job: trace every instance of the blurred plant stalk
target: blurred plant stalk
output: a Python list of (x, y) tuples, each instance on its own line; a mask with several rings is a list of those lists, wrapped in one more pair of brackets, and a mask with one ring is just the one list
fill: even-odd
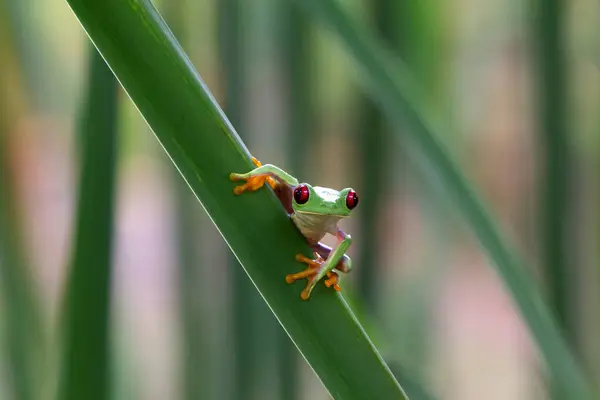
[[(559, 0), (551, 0), (544, 3), (544, 7), (539, 7), (539, 19), (535, 25), (537, 30), (536, 40), (537, 54), (535, 74), (538, 78), (539, 140), (543, 153), (541, 159), (542, 165), (539, 236), (541, 240), (541, 258), (545, 271), (548, 298), (560, 328), (567, 339), (571, 348), (581, 355), (578, 331), (580, 314), (577, 298), (580, 289), (578, 281), (581, 271), (571, 250), (576, 244), (570, 240), (573, 234), (571, 230), (573, 217), (572, 200), (576, 195), (570, 182), (574, 178), (571, 157), (571, 141), (567, 130), (568, 120), (567, 104), (568, 100), (566, 61), (566, 2)], [(554, 382), (550, 382), (551, 395), (555, 399), (562, 399), (565, 395)]]
[(569, 254), (569, 228), (571, 217), (571, 192), (569, 184), (571, 169), (571, 146), (567, 128), (567, 93), (565, 47), (564, 1), (558, 0), (549, 0), (540, 10), (536, 43), (538, 50), (536, 74), (539, 78), (538, 84), (539, 118), (539, 141), (544, 153), (542, 157), (542, 187), (540, 199), (541, 221), (539, 233), (542, 241), (542, 265), (546, 267), (545, 275), (548, 285), (548, 295), (558, 322), (573, 346), (576, 344), (576, 317), (578, 313), (575, 303), (577, 265), (568, 266), (572, 260)]
[(11, 153), (11, 139), (15, 136), (18, 122), (27, 112), (27, 97), (21, 77), (18, 56), (14, 44), (11, 20), (5, 2), (0, 2), (0, 72), (0, 298), (3, 320), (0, 325), (4, 331), (3, 335), (7, 352), (6, 367), (8, 382), (8, 393), (17, 399), (32, 400), (39, 398), (42, 392), (43, 367), (47, 361), (47, 355), (44, 344), (45, 330), (41, 306), (36, 295), (39, 291), (35, 287), (29, 262), (25, 252), (25, 244), (20, 216), (23, 214), (17, 194), (15, 157)]
[(112, 73), (96, 49), (90, 46), (89, 51), (87, 91), (79, 119), (78, 132), (80, 159), (77, 212), (73, 234), (71, 259), (67, 280), (64, 314), (64, 338), (61, 377), (58, 398), (78, 400), (108, 399), (111, 394), (110, 373), (110, 304), (112, 265), (115, 179), (117, 150), (117, 124), (118, 84)]
[[(208, 348), (209, 336), (206, 327), (212, 323), (204, 313), (201, 304), (203, 300), (200, 288), (203, 284), (201, 280), (202, 270), (206, 267), (202, 263), (202, 254), (197, 243), (201, 242), (202, 226), (198, 214), (204, 211), (197, 208), (197, 201), (178, 171), (174, 167), (172, 177), (176, 200), (175, 217), (176, 231), (174, 243), (177, 249), (178, 265), (178, 272), (179, 315), (181, 327), (181, 391), (183, 399), (210, 399), (212, 391), (223, 392), (223, 389), (214, 389), (218, 384), (214, 378), (219, 368), (206, 367), (210, 364), (215, 366), (221, 360), (213, 360)], [(185, 16), (188, 11), (184, 0), (170, 0), (162, 2), (163, 14), (168, 23), (171, 30), (184, 49), (191, 42), (185, 22)], [(213, 297), (218, 293), (211, 293)]]
[[(390, 175), (398, 176), (403, 174), (400, 167), (398, 172), (389, 171), (391, 163), (388, 141), (388, 125), (385, 117), (368, 94), (361, 93), (359, 111), (359, 136), (358, 140), (362, 154), (363, 176), (362, 189), (367, 195), (361, 197), (361, 222), (362, 238), (360, 246), (359, 261), (359, 273), (358, 286), (368, 313), (374, 313), (376, 309), (378, 284), (377, 277), (381, 273), (380, 254), (381, 229), (379, 223), (386, 192), (385, 188), (392, 180)], [(380, 39), (398, 52), (398, 18), (405, 17), (397, 12), (399, 8), (394, 0), (375, 0), (370, 3), (369, 11)]]

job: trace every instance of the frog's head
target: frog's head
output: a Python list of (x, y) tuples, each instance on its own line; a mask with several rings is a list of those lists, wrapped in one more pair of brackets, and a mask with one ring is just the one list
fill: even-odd
[(314, 187), (303, 182), (294, 188), (293, 193), (292, 207), (295, 213), (300, 213), (330, 216), (346, 217), (350, 216), (352, 210), (358, 205), (359, 199), (355, 191), (351, 188), (346, 188), (340, 191), (316, 186)]

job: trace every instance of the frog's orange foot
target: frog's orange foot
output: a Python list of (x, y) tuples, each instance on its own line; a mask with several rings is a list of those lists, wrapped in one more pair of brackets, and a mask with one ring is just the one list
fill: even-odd
[[(272, 177), (268, 176), (266, 178), (266, 182), (274, 189), (276, 185), (276, 182)], [(252, 161), (254, 165), (258, 168), (258, 167), (262, 166), (262, 163), (254, 157), (252, 157)]]
[[(245, 177), (244, 174), (231, 173), (229, 178), (233, 181), (245, 180), (245, 183), (234, 188), (234, 194), (239, 195), (246, 191), (255, 191), (261, 188), (267, 182), (274, 189), (276, 184), (274, 179), (267, 175), (258, 175), (249, 177)], [(252, 157), (252, 162), (257, 168), (262, 166), (261, 162), (254, 157)]]
[[(306, 263), (308, 266), (305, 270), (294, 274), (288, 274), (286, 277), (286, 282), (290, 284), (300, 279), (307, 279), (307, 284), (305, 288), (301, 293), (301, 298), (304, 300), (308, 300), (312, 290), (316, 284), (316, 280), (320, 271), (325, 261), (319, 254), (315, 253), (317, 259), (311, 259), (301, 254), (296, 255), (296, 259), (297, 261)], [(327, 287), (332, 287), (337, 291), (341, 290), (338, 284), (338, 277), (337, 273), (330, 271), (332, 272), (327, 272), (327, 279), (323, 281)]]
[(339, 277), (337, 273), (332, 271), (328, 272), (327, 273), (327, 279), (323, 281), (327, 287), (332, 287), (337, 291), (341, 291), (341, 289), (339, 285), (338, 286)]
[(234, 188), (234, 194), (239, 195), (246, 191), (255, 191), (261, 188), (264, 184), (266, 180), (266, 177), (258, 176), (247, 178), (243, 178), (238, 176), (238, 174), (232, 173), (230, 176), (231, 180), (235, 181), (238, 180), (244, 180), (247, 182)]
[(313, 260), (301, 254), (296, 255), (296, 260), (308, 264), (308, 267), (304, 270), (300, 272), (292, 274), (288, 274), (286, 277), (286, 281), (289, 285), (297, 280), (306, 278), (308, 279), (315, 276), (318, 272), (321, 265), (324, 261), (319, 255), (317, 259)]

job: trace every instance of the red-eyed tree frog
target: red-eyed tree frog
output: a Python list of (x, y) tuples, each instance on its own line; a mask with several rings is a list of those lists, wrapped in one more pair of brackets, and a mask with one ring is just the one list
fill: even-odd
[[(263, 165), (253, 157), (252, 162), (258, 167), (244, 174), (230, 173), (230, 179), (234, 181), (245, 180), (245, 183), (234, 188), (234, 194), (239, 195), (246, 191), (255, 191), (262, 187), (266, 182), (272, 187), (283, 206), (290, 216), (295, 225), (307, 240), (315, 254), (315, 259), (308, 258), (301, 254), (296, 254), (296, 260), (308, 264), (307, 268), (303, 271), (286, 276), (286, 283), (292, 283), (299, 279), (307, 278), (307, 284), (301, 295), (302, 300), (308, 300), (312, 291), (318, 282), (325, 277), (325, 285), (339, 291), (338, 275), (334, 270), (348, 273), (352, 267), (351, 259), (345, 254), (352, 242), (351, 236), (342, 231), (338, 226), (338, 222), (343, 218), (349, 217), (353, 209), (358, 205), (359, 199), (357, 193), (351, 188), (346, 188), (340, 191), (301, 183), (294, 177), (274, 165), (269, 164)], [(333, 249), (319, 242), (328, 233), (338, 238), (338, 245)]]

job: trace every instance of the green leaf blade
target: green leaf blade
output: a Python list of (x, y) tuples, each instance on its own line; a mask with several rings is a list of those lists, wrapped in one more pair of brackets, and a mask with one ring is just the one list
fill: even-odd
[(405, 395), (341, 296), (320, 284), (309, 302), (300, 300), (301, 282), (291, 285), (285, 283), (286, 274), (300, 270), (304, 266), (294, 261), (294, 255), (300, 252), (311, 254), (308, 246), (284, 212), (274, 194), (267, 189), (239, 196), (232, 195), (235, 184), (228, 179), (230, 172), (245, 172), (252, 168), (249, 153), (155, 10), (148, 1), (111, 0), (103, 2), (92, 0), (68, 0), (69, 4), (93, 41), (179, 170), (286, 331), (335, 399), (405, 399)]

